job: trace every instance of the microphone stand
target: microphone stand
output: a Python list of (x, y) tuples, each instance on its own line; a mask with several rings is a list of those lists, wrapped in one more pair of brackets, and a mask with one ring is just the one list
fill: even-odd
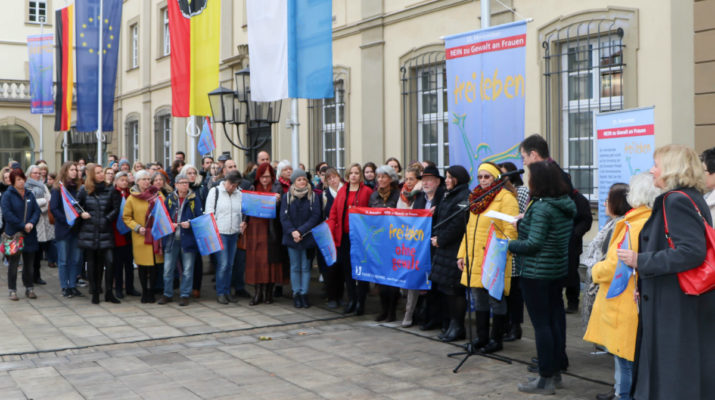
[[(467, 292), (467, 300), (468, 308), (467, 312), (468, 318), (467, 339), (467, 343), (463, 346), (466, 351), (446, 354), (449, 357), (454, 357), (463, 356), (462, 360), (457, 365), (452, 372), (457, 373), (464, 363), (473, 355), (480, 355), (484, 357), (495, 359), (510, 364), (512, 363), (510, 359), (498, 355), (479, 352), (479, 348), (475, 348), (473, 341), (472, 312), (469, 308), (471, 308), (471, 299), (472, 295), (471, 284), (472, 260), (469, 257), (469, 243), (467, 243), (465, 248), (466, 252)], [(478, 202), (490, 194), (503, 188), (507, 181), (507, 177), (503, 177), (495, 186), (477, 198), (472, 201), (465, 207), (461, 208), (433, 227), (433, 230), (441, 226), (452, 219), (469, 211), (469, 207), (473, 204)], [(465, 229), (465, 238), (466, 236), (466, 227), (468, 223), (468, 219), (464, 219)], [(475, 232), (478, 224), (475, 227)]]

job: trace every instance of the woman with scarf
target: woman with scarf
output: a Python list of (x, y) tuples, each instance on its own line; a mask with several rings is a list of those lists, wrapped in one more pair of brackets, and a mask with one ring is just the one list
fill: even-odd
[[(405, 178), (397, 205), (397, 209), (412, 209), (416, 198), (424, 195), (421, 189), (421, 175), (424, 167), (419, 163), (414, 163), (409, 166), (405, 172)], [(404, 317), (403, 316), (402, 327), (408, 327), (412, 326), (412, 319), (420, 290), (407, 290), (407, 298)]]
[(375, 170), (376, 172), (377, 166), (372, 162), (366, 162), (362, 168), (363, 170), (363, 174), (364, 184), (372, 190), (374, 190), (377, 184)]
[[(76, 288), (77, 278), (80, 273), (82, 253), (77, 243), (78, 239), (79, 223), (74, 223), (71, 227), (67, 222), (63, 204), (63, 197), (61, 193), (61, 186), (65, 189), (69, 195), (76, 199), (81, 183), (78, 166), (75, 162), (66, 162), (60, 169), (57, 180), (51, 192), (50, 211), (53, 215), (55, 220), (55, 232), (58, 261), (58, 273), (63, 297), (68, 298), (77, 296), (82, 297), (82, 293)], [(77, 215), (82, 211), (74, 206)]]
[(84, 212), (80, 213), (81, 222), (78, 245), (84, 250), (92, 304), (99, 304), (99, 296), (102, 289), (102, 275), (106, 267), (105, 284), (105, 301), (117, 304), (121, 302), (113, 294), (112, 287), (114, 272), (114, 267), (112, 251), (115, 245), (112, 222), (118, 215), (121, 203), (119, 198), (113, 195), (114, 190), (106, 185), (103, 166), (91, 163), (86, 166), (86, 176), (85, 183), (78, 195), (77, 199)]
[[(514, 188), (508, 180), (502, 188), (497, 188), (501, 171), (496, 164), (485, 162), (478, 167), (478, 184), (469, 195), (470, 213), (465, 235), (460, 246), (457, 263), (458, 268), (463, 271), (460, 283), (470, 289), (476, 305), (476, 319), (477, 337), (473, 347), (484, 353), (492, 353), (502, 349), (502, 339), (507, 327), (507, 305), (505, 296), (510, 294), (512, 256), (508, 254), (504, 276), (504, 291), (500, 299), (491, 296), (482, 283), (483, 260), (493, 224), (497, 238), (517, 239), (516, 229), (509, 223), (500, 219), (491, 218), (484, 215), (490, 211), (494, 211), (513, 216), (520, 214)], [(490, 336), (490, 310), (493, 318)]]
[(278, 165), (276, 169), (276, 173), (278, 178), (273, 187), (273, 191), (277, 193), (286, 193), (289, 191), (291, 184), (291, 176), (293, 172), (293, 168), (288, 160), (282, 160)]
[(161, 244), (160, 240), (154, 240), (150, 230), (154, 220), (151, 214), (154, 206), (160, 206), (157, 201), (164, 202), (164, 197), (156, 186), (152, 185), (149, 171), (141, 170), (134, 175), (136, 184), (130, 191), (131, 195), (126, 200), (124, 212), (122, 217), (124, 222), (132, 231), (132, 245), (134, 261), (138, 266), (139, 277), (142, 288), (142, 303), (155, 303), (154, 293), (151, 288), (155, 286), (157, 265), (162, 265), (163, 259)]
[(52, 243), (55, 237), (54, 228), (50, 223), (48, 213), (51, 195), (49, 190), (42, 180), (41, 168), (35, 165), (28, 167), (27, 174), (27, 180), (25, 184), (25, 188), (32, 191), (41, 212), (36, 228), (39, 245), (39, 250), (34, 258), (34, 283), (40, 285), (45, 285), (46, 283), (41, 277), (41, 261), (43, 253), (48, 256)]
[[(346, 315), (353, 312), (357, 315), (364, 315), (366, 298), (369, 288), (369, 282), (353, 280), (350, 253), (349, 224), (348, 212), (351, 207), (368, 207), (373, 191), (362, 182), (362, 174), (360, 165), (356, 163), (351, 165), (348, 169), (348, 183), (338, 190), (331, 208), (327, 222), (332, 234), (336, 246), (338, 259), (332, 269), (341, 268), (341, 272), (332, 271), (335, 275), (342, 274), (349, 299), (343, 311)], [(342, 286), (342, 282), (331, 283), (329, 287)], [(329, 274), (329, 282), (333, 282), (333, 274)], [(334, 293), (339, 293), (336, 288)]]
[[(277, 235), (280, 223), (278, 219), (270, 219), (250, 217), (247, 222), (246, 235), (247, 243), (246, 256), (249, 261), (246, 266), (245, 277), (246, 283), (256, 286), (255, 294), (248, 305), (256, 305), (264, 302), (268, 304), (273, 303), (274, 286), (283, 282), (283, 269), (281, 253), (281, 237)], [(273, 190), (275, 186), (275, 172), (269, 163), (263, 163), (258, 167), (254, 184), (256, 192), (275, 193), (276, 202), (280, 201), (281, 195)]]
[[(141, 294), (134, 288), (134, 273), (131, 240), (131, 231), (124, 234), (119, 233), (117, 229), (117, 220), (122, 219), (123, 215), (118, 213), (114, 221), (111, 222), (113, 227), (115, 242), (115, 246), (113, 250), (114, 271), (115, 273), (114, 280), (115, 296), (120, 299), (124, 298), (124, 290), (128, 296), (138, 296)], [(127, 200), (130, 195), (128, 173), (120, 170), (115, 176), (113, 198), (121, 207), (122, 199)]]
[(291, 283), (295, 308), (309, 308), (310, 304), (307, 297), (310, 280), (311, 264), (307, 255), (307, 250), (316, 246), (312, 235), (305, 235), (321, 221), (321, 208), (319, 196), (314, 193), (308, 181), (306, 173), (301, 169), (297, 169), (291, 176), (292, 184), (288, 193), (282, 196), (280, 219), (283, 229), (282, 244), (288, 248), (290, 260)]
[[(369, 207), (376, 208), (396, 208), (401, 194), (399, 187), (398, 176), (396, 171), (390, 165), (383, 165), (377, 169), (377, 190), (372, 193), (369, 202)], [(381, 307), (381, 311), (378, 315), (375, 320), (380, 321), (392, 322), (396, 320), (396, 313), (397, 303), (400, 295), (399, 288), (385, 285), (378, 285)]]
[[(209, 187), (205, 184), (212, 178), (209, 176), (205, 179), (198, 169), (193, 164), (186, 164), (180, 169), (180, 174), (185, 174), (189, 180), (189, 189), (196, 194), (201, 202), (202, 206), (205, 206), (205, 201), (208, 194)], [(193, 275), (192, 294), (195, 298), (199, 298), (203, 275), (203, 258), (199, 251), (194, 252), (195, 258), (193, 268)]]

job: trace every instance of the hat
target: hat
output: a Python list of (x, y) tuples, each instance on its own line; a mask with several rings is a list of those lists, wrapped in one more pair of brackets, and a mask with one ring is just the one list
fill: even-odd
[(441, 176), (438, 169), (434, 166), (428, 166), (423, 170), (422, 175), (423, 179), (426, 176), (431, 176), (439, 178), (441, 182), (444, 182), (444, 177)]
[(122, 158), (121, 160), (120, 158), (119, 165), (120, 170), (122, 166), (123, 165), (125, 164), (129, 166), (130, 165), (127, 159), (126, 158)]
[(223, 162), (224, 162), (231, 159), (231, 157), (230, 153), (223, 153), (218, 157), (218, 161)]
[(295, 169), (291, 176), (291, 182), (295, 182), (298, 178), (302, 177), (307, 179), (307, 175), (305, 171), (299, 168), (298, 168), (296, 169)]

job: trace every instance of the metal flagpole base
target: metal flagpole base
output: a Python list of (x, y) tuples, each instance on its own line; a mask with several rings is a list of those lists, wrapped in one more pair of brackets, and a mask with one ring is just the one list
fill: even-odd
[(459, 363), (453, 370), (452, 373), (457, 373), (464, 363), (473, 355), (478, 355), (484, 357), (493, 359), (504, 362), (508, 364), (512, 364), (511, 359), (498, 355), (490, 353), (483, 353), (478, 351), (471, 342), (467, 342), (469, 343), (464, 344), (465, 351), (463, 352), (449, 353), (451, 354), (446, 355), (451, 358), (463, 356), (462, 360)]

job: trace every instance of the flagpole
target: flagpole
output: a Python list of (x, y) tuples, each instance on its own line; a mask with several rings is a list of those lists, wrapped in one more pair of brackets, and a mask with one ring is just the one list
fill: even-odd
[(299, 167), (299, 127), (298, 104), (298, 98), (291, 98), (291, 121), (290, 123), (292, 132), (291, 133), (291, 141), (292, 145), (291, 152), (293, 168), (296, 171)]
[[(40, 128), (39, 151), (39, 157), (42, 161), (44, 159), (43, 154), (44, 149), (43, 148), (43, 138), (44, 134), (43, 129), (43, 120), (44, 110), (41, 110), (40, 117)], [(44, 31), (45, 17), (41, 15), (40, 19), (41, 25), (41, 36), (44, 41)], [(45, 68), (44, 62), (45, 58), (44, 51), (41, 55), (42, 63), (42, 68)], [(45, 106), (42, 103), (43, 98), (41, 100), (41, 109)]]
[(189, 125), (187, 128), (187, 132), (190, 139), (189, 142), (189, 163), (192, 165), (197, 166), (196, 161), (196, 139), (194, 131), (194, 127), (196, 126), (196, 116), (190, 116)]
[(63, 163), (66, 163), (68, 160), (68, 131), (65, 130), (63, 133)]
[(98, 76), (98, 126), (96, 135), (97, 137), (97, 164), (101, 166), (102, 164), (102, 80), (103, 64), (102, 60), (103, 46), (103, 23), (104, 19), (103, 10), (103, 0), (100, 0), (99, 17), (99, 36), (98, 55), (99, 59)]

